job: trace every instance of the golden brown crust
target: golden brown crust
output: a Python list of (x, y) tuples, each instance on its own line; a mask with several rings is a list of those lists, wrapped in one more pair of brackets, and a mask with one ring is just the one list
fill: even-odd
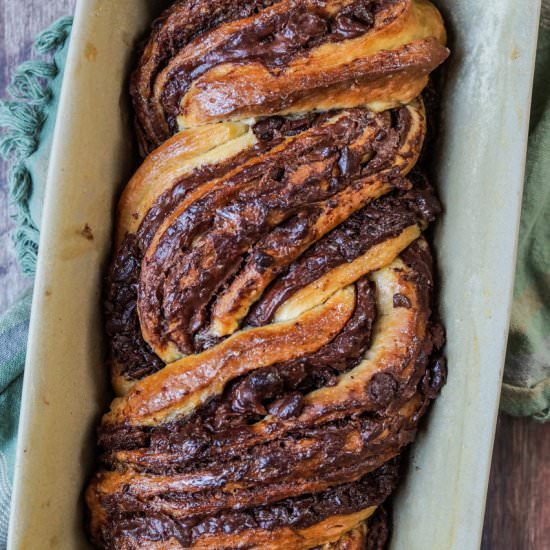
[(215, 347), (172, 363), (158, 373), (136, 384), (126, 396), (114, 402), (105, 421), (147, 424), (169, 421), (174, 415), (185, 416), (202, 404), (219, 394), (229, 381), (255, 369), (291, 359), (316, 351), (331, 340), (341, 331), (353, 312), (355, 304), (355, 293), (352, 286), (335, 293), (326, 302), (316, 306), (289, 320), (254, 329), (243, 330)]
[[(220, 162), (255, 144), (255, 137), (249, 132), (247, 125), (236, 123), (222, 123), (206, 128), (197, 128), (178, 134), (167, 141), (147, 158), (125, 188), (118, 205), (118, 218), (116, 242), (119, 246), (125, 234), (136, 232), (147, 213), (161, 194), (174, 181), (211, 162)], [(230, 148), (226, 145), (232, 141)]]
[[(133, 77), (133, 98), (145, 149), (157, 146), (179, 128), (193, 127), (223, 120), (239, 120), (260, 115), (285, 114), (362, 106), (378, 110), (392, 108), (410, 101), (420, 93), (426, 84), (428, 75), (447, 57), (445, 30), (439, 12), (427, 0), (390, 0), (364, 3), (371, 11), (357, 19), (355, 13), (357, 1), (337, 0), (325, 3), (314, 0), (282, 0), (277, 2), (250, 2), (250, 12), (243, 3), (243, 11), (248, 17), (239, 17), (231, 5), (218, 18), (218, 25), (210, 27), (203, 2), (179, 2), (158, 26), (145, 49), (140, 66)], [(223, 9), (223, 0), (211, 1), (210, 10)], [(304, 13), (310, 13), (314, 21), (304, 21)], [(343, 33), (342, 18), (348, 28)], [(356, 24), (351, 30), (349, 20)]]
[[(217, 336), (224, 336), (234, 331), (252, 306), (273, 279), (277, 262), (273, 261), (271, 268), (260, 267), (251, 262), (247, 264), (224, 293), (216, 302), (213, 309), (211, 333)], [(375, 175), (367, 177), (362, 181), (357, 181), (353, 187), (344, 190), (318, 206), (319, 210), (314, 225), (310, 230), (313, 238), (302, 241), (302, 246), (296, 252), (297, 256), (314, 242), (349, 218), (351, 214), (364, 206), (373, 199), (387, 192), (392, 185), (384, 182), (387, 172), (381, 171)], [(404, 138), (402, 147), (398, 150), (391, 162), (392, 177), (405, 176), (415, 164), (422, 148), (425, 125), (425, 116), (423, 105), (417, 103), (408, 107), (411, 119), (408, 133)], [(379, 131), (376, 127), (364, 133), (355, 145), (360, 148), (361, 144), (375, 137)], [(277, 250), (268, 243), (257, 251), (270, 256), (274, 261), (277, 257)], [(396, 252), (378, 266), (387, 265), (399, 252)], [(354, 283), (368, 269), (349, 281)]]
[(105, 549), (251, 548), (278, 550), (383, 550), (390, 532), (383, 505), (399, 480), (399, 455), (414, 439), (422, 417), (446, 380), (446, 367), (439, 354), (445, 337), (432, 311), (434, 283), (430, 248), (422, 233), (441, 211), (432, 189), (415, 168), (424, 146), (427, 124), (421, 93), (431, 72), (446, 59), (445, 32), (439, 12), (426, 0), (179, 0), (156, 22), (131, 82), (142, 150), (151, 153), (127, 186), (119, 202), (114, 256), (107, 283), (107, 330), (110, 338), (113, 384), (118, 395), (99, 426), (100, 467), (86, 490), (92, 540)]
[[(240, 364), (254, 368), (245, 354), (231, 353), (233, 340), (246, 339), (246, 333), (239, 333), (207, 352), (208, 360), (195, 355), (171, 366), (137, 384), (124, 399), (115, 402), (111, 413), (105, 416), (102, 429), (116, 434), (131, 427), (150, 430), (151, 448), (135, 449), (136, 442), (122, 443), (123, 448), (105, 456), (105, 461), (116, 469), (101, 474), (90, 487), (88, 498), (96, 533), (110, 532), (114, 520), (112, 503), (136, 494), (147, 513), (161, 513), (176, 525), (212, 515), (219, 519), (220, 510), (253, 509), (267, 502), (279, 503), (285, 499), (299, 499), (303, 495), (322, 495), (343, 483), (360, 483), (363, 477), (393, 458), (412, 438), (430, 397), (418, 382), (426, 378), (427, 359), (433, 346), (428, 325), (430, 310), (426, 307), (431, 285), (428, 274), (405, 257), (372, 275), (377, 289), (378, 318), (368, 356), (353, 369), (341, 375), (334, 386), (313, 391), (304, 396), (302, 413), (286, 419), (270, 414), (259, 422), (231, 431), (210, 434), (212, 447), (201, 457), (207, 449), (197, 449), (199, 455), (186, 458), (182, 449), (192, 450), (194, 434), (182, 432), (173, 442), (154, 447), (164, 436), (154, 434), (165, 425), (176, 433), (186, 426), (190, 411), (186, 395), (199, 395), (182, 392), (177, 377), (170, 381), (172, 368), (193, 377), (201, 369), (211, 370), (210, 364), (225, 371), (223, 356), (224, 350)], [(321, 334), (324, 320), (336, 331), (340, 330), (336, 315), (311, 320), (311, 325)], [(269, 353), (285, 353), (284, 348), (277, 344), (273, 350), (258, 349), (257, 359), (269, 362)], [(414, 254), (428, 259), (425, 242), (417, 241)], [(216, 530), (216, 539), (223, 548), (231, 545)], [(325, 304), (341, 304), (338, 292)], [(264, 529), (246, 534), (262, 540)], [(308, 320), (297, 318), (297, 322), (308, 332)], [(378, 420), (363, 415), (382, 410)], [(307, 354), (306, 345), (290, 345)], [(268, 529), (285, 537), (287, 530)], [(408, 307), (395, 306), (395, 296)], [(244, 535), (239, 532), (231, 535), (234, 542)], [(200, 536), (186, 546), (200, 544)], [(380, 502), (373, 496), (370, 502), (372, 507)], [(142, 528), (144, 537), (151, 536), (147, 528)], [(265, 328), (278, 331), (277, 323)], [(352, 417), (362, 418), (358, 424), (351, 421)], [(183, 399), (174, 407), (174, 397)], [(255, 337), (250, 344), (260, 344)], [(315, 312), (307, 308), (306, 316)]]
[[(274, 233), (256, 245), (253, 257), (270, 257), (270, 265), (258, 267), (249, 262), (214, 305), (210, 333), (214, 336), (224, 336), (236, 330), (251, 306), (277, 274), (281, 266), (296, 258), (312, 244), (369, 202), (391, 190), (392, 182), (388, 180), (388, 174), (395, 178), (406, 175), (414, 165), (421, 150), (425, 128), (425, 117), (422, 104), (417, 103), (404, 108), (409, 117), (408, 131), (402, 136), (403, 143), (388, 160), (386, 168), (369, 174), (369, 149), (381, 128), (375, 119), (373, 124), (367, 120), (364, 131), (360, 126), (351, 135), (347, 129), (339, 139), (336, 133), (349, 118), (344, 111), (324, 124), (285, 141), (264, 155), (253, 159), (231, 171), (219, 180), (212, 180), (192, 191), (164, 221), (149, 246), (142, 263), (138, 302), (141, 330), (146, 341), (165, 362), (173, 361), (192, 350), (187, 330), (194, 322), (188, 315), (198, 315), (197, 309), (206, 303), (205, 273), (217, 269), (232, 250), (235, 263), (248, 248), (256, 227), (243, 227), (251, 218), (267, 232), (274, 228)], [(335, 143), (340, 147), (347, 147), (351, 154), (366, 158), (366, 172), (350, 185), (344, 186), (347, 181), (343, 176), (334, 193), (332, 180), (335, 166), (339, 160), (338, 149), (326, 158), (312, 162), (326, 143)], [(306, 199), (311, 211), (307, 234), (281, 248), (276, 227), (286, 220), (289, 212), (306, 206)], [(200, 226), (203, 232), (206, 224), (195, 211), (199, 204), (204, 213), (209, 208), (217, 208), (222, 214), (210, 221), (214, 227), (201, 235), (195, 228)], [(288, 160), (298, 164), (277, 180), (264, 180), (272, 169)], [(189, 303), (188, 314), (181, 307), (169, 309), (176, 286), (187, 294), (177, 297), (177, 303)], [(261, 199), (252, 188), (270, 185), (274, 198), (264, 194)], [(244, 206), (238, 192), (248, 193), (253, 204)], [(314, 178), (321, 184), (315, 191), (306, 188)], [(193, 298), (199, 290), (203, 294), (202, 303)], [(212, 290), (218, 290), (220, 282), (213, 282)], [(236, 212), (228, 218), (225, 212), (232, 209)]]

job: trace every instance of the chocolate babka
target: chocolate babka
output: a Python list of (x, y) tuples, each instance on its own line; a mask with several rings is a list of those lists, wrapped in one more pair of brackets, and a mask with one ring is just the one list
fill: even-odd
[(445, 32), (440, 13), (426, 0), (183, 0), (175, 3), (155, 22), (131, 81), (138, 139), (145, 160), (124, 191), (119, 204), (113, 259), (107, 276), (106, 315), (113, 386), (117, 395), (99, 428), (100, 467), (86, 491), (91, 537), (99, 547), (110, 549), (383, 549), (389, 538), (389, 518), (383, 505), (399, 482), (401, 451), (413, 441), (421, 418), (446, 381), (446, 364), (440, 353), (445, 339), (434, 308), (434, 272), (430, 247), (423, 233), (440, 212), (440, 202), (417, 164), (426, 142), (427, 120), (422, 94), (432, 71), (446, 59)]

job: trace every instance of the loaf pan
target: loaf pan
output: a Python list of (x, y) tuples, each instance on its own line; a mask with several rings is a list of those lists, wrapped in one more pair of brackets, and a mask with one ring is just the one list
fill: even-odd
[[(452, 55), (446, 66), (439, 142), (431, 160), (445, 212), (436, 230), (441, 312), (448, 334), (447, 354), (450, 372), (448, 383), (425, 423), (409, 459), (409, 471), (395, 499), (392, 550), (471, 550), (479, 548), (510, 313), (540, 1), (534, 0), (449, 0), (438, 2), (449, 26)], [(9, 541), (9, 550), (90, 548), (85, 535), (82, 491), (94, 463), (94, 429), (109, 400), (101, 312), (102, 280), (110, 249), (115, 200), (135, 167), (127, 87), (128, 76), (135, 59), (136, 45), (163, 4), (157, 0), (79, 0), (66, 67), (46, 193), (26, 367)]]

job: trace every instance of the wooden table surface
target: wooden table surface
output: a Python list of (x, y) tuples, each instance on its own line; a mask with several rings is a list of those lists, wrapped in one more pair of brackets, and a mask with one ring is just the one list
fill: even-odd
[[(482, 546), (483, 550), (550, 550), (550, 424), (542, 425), (522, 419), (515, 419), (502, 415), (499, 419), (488, 498)], [(71, 13), (75, 0), (1, 0), (0, 9), (0, 95), (2, 95), (14, 67), (29, 57), (34, 35), (58, 17)], [(20, 275), (8, 234), (12, 226), (8, 212), (5, 167), (0, 165), (0, 312), (15, 300), (21, 291), (30, 286), (30, 281)]]

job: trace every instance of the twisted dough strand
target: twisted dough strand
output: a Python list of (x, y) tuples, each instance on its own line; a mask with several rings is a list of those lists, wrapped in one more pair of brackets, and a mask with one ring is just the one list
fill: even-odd
[(114, 387), (118, 395), (98, 430), (101, 466), (86, 490), (92, 538), (99, 546), (111, 549), (242, 548), (351, 550), (383, 548), (389, 537), (388, 519), (382, 505), (399, 481), (399, 453), (414, 440), (420, 420), (446, 380), (446, 366), (440, 355), (444, 334), (432, 311), (434, 288), (431, 252), (423, 233), (441, 210), (430, 186), (415, 167), (424, 147), (427, 125), (422, 93), (431, 71), (446, 59), (445, 32), (439, 12), (426, 0), (184, 0), (175, 2), (155, 24), (131, 83), (141, 152), (150, 153), (124, 191), (119, 204), (114, 253), (108, 277), (106, 312)]

